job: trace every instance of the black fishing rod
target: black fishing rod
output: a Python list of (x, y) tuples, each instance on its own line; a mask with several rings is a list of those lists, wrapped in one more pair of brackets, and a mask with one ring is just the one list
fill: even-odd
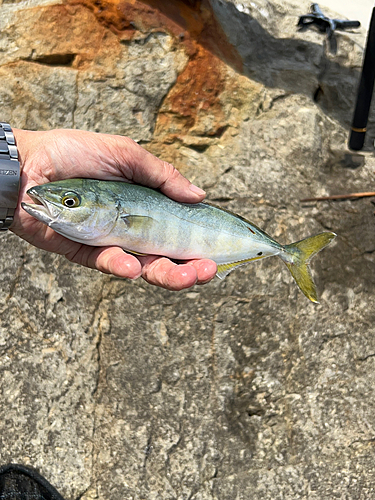
[(367, 128), (367, 124), (374, 87), (375, 75), (375, 8), (374, 6), (372, 13), (367, 39), (360, 81), (358, 91), (357, 99), (349, 140), (349, 148), (353, 150), (361, 150), (363, 147)]

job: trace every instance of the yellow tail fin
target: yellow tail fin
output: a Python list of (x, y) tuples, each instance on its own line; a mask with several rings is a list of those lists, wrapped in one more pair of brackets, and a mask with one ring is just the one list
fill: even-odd
[(284, 247), (287, 255), (280, 255), (289, 269), (297, 284), (306, 297), (315, 303), (318, 303), (316, 289), (311, 273), (310, 269), (308, 265), (313, 256), (316, 254), (326, 246), (336, 237), (335, 233), (329, 232), (325, 232), (291, 244)]

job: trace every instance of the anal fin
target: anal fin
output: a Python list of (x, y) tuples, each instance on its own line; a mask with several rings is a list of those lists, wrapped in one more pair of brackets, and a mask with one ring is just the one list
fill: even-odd
[(263, 256), (257, 256), (255, 257), (238, 261), (221, 264), (218, 264), (217, 268), (217, 272), (216, 274), (220, 279), (224, 279), (229, 273), (235, 269), (253, 261), (258, 260), (264, 258)]
[(137, 256), (146, 256), (150, 254), (142, 253), (132, 250), (128, 250), (124, 248), (123, 250), (128, 253), (130, 253)]

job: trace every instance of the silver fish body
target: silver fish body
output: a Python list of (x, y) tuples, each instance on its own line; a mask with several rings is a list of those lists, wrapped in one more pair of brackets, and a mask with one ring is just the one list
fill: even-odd
[[(23, 204), (23, 208), (30, 214), (48, 225), (57, 232), (74, 241), (95, 246), (119, 246), (131, 253), (159, 255), (181, 260), (205, 258), (214, 260), (218, 265), (218, 275), (222, 278), (233, 269), (249, 262), (278, 254), (289, 268), (303, 292), (311, 300), (316, 302), (316, 293), (307, 265), (310, 258), (334, 238), (334, 233), (324, 233), (291, 245), (282, 246), (252, 223), (237, 215), (207, 203), (189, 204), (175, 202), (159, 192), (148, 188), (128, 183), (87, 179), (69, 179), (31, 188), (27, 193), (40, 204)], [(305, 267), (303, 279), (308, 275), (308, 283), (300, 283), (293, 270), (300, 267), (299, 262)], [(304, 242), (310, 242), (302, 245), (302, 250), (298, 245)]]

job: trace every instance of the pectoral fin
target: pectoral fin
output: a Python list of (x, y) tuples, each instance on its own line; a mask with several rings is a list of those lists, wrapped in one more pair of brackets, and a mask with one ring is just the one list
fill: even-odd
[(148, 216), (138, 215), (122, 214), (124, 215), (120, 215), (120, 219), (121, 219), (125, 222), (128, 227), (128, 229), (135, 229), (137, 230), (149, 228), (150, 226), (154, 220), (153, 218)]
[(250, 262), (264, 258), (263, 256), (257, 256), (252, 258), (239, 261), (221, 264), (220, 263), (217, 267), (217, 271), (216, 275), (221, 279), (224, 279), (229, 273), (235, 269), (244, 265)]

